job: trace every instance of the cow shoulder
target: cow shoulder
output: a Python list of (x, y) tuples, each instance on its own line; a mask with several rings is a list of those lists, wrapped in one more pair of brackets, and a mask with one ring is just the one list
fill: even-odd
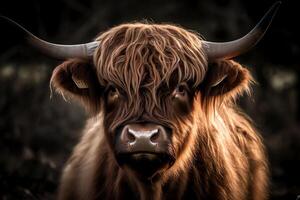
[[(93, 199), (94, 193), (93, 189), (94, 187), (96, 171), (98, 170), (98, 166), (101, 161), (102, 157), (97, 155), (105, 153), (101, 149), (103, 146), (103, 133), (101, 120), (98, 116), (97, 119), (93, 118), (89, 120), (79, 142), (74, 149), (71, 156), (66, 164), (64, 169), (63, 174), (60, 185), (59, 199), (85, 199), (89, 197), (88, 199)], [(98, 120), (98, 123), (95, 122)]]

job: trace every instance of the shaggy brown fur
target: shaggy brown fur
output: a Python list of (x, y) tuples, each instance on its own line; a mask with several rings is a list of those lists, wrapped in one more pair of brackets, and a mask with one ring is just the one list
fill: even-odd
[[(267, 192), (267, 168), (263, 145), (259, 136), (249, 120), (237, 107), (234, 101), (239, 94), (249, 91), (249, 85), (252, 80), (248, 70), (232, 60), (223, 60), (209, 64), (201, 45), (201, 38), (196, 34), (179, 27), (171, 25), (164, 25), (135, 23), (117, 26), (100, 35), (97, 39), (101, 44), (95, 53), (93, 61), (76, 59), (67, 61), (56, 68), (51, 79), (52, 85), (60, 92), (66, 96), (70, 96), (81, 101), (88, 111), (93, 113), (87, 124), (80, 142), (76, 147), (64, 170), (59, 195), (59, 199), (217, 199), (229, 199), (233, 200), (250, 199), (265, 199)], [(151, 182), (144, 183), (139, 180), (125, 168), (120, 168), (115, 159), (112, 149), (116, 129), (122, 125), (141, 121), (147, 121), (164, 125), (172, 130), (172, 143), (176, 156), (176, 161), (172, 167), (161, 172), (158, 180)], [(172, 92), (181, 84), (186, 84), (188, 99), (185, 103), (172, 97)], [(76, 86), (74, 79), (83, 81), (88, 85), (88, 89), (81, 89)]]

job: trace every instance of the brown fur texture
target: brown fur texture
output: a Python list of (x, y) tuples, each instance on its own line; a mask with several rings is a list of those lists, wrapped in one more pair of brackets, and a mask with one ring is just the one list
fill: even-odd
[[(66, 61), (55, 69), (51, 81), (52, 85), (63, 95), (80, 100), (92, 115), (88, 121), (80, 141), (68, 162), (63, 173), (59, 195), (59, 199), (63, 200), (68, 199), (145, 199), (228, 199), (232, 200), (251, 199), (265, 199), (267, 195), (268, 172), (264, 150), (260, 137), (248, 118), (238, 108), (235, 101), (238, 95), (248, 91), (252, 78), (247, 69), (232, 60), (222, 60), (208, 64), (206, 56), (201, 45), (201, 39), (198, 35), (177, 26), (138, 23), (117, 26), (101, 34), (97, 39), (100, 43), (92, 61), (76, 59)], [(161, 171), (158, 180), (146, 183), (139, 181), (128, 169), (119, 167), (112, 150), (116, 129), (122, 125), (140, 121), (144, 121), (161, 124), (172, 130), (172, 146), (176, 155), (176, 161), (171, 168)], [(188, 89), (186, 101), (174, 100), (171, 93), (182, 83), (186, 84)], [(72, 77), (84, 81), (89, 87), (85, 89), (77, 88)]]

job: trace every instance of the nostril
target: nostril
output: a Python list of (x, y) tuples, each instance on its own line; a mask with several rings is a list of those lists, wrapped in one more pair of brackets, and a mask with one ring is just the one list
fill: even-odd
[(151, 137), (150, 138), (151, 142), (156, 142), (158, 140), (159, 136), (159, 131), (158, 131), (154, 133), (153, 133)]
[(134, 142), (136, 139), (136, 137), (134, 136), (135, 135), (130, 132), (127, 132), (127, 137), (130, 143)]

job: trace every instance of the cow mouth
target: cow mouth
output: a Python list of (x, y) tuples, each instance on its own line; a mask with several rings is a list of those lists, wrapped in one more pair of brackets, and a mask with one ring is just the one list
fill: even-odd
[(125, 166), (142, 178), (150, 178), (154, 176), (160, 171), (161, 171), (170, 167), (174, 164), (175, 160), (174, 156), (168, 153), (164, 153), (142, 152), (135, 152), (133, 153), (122, 153), (118, 154), (117, 158), (118, 162), (121, 166)]

